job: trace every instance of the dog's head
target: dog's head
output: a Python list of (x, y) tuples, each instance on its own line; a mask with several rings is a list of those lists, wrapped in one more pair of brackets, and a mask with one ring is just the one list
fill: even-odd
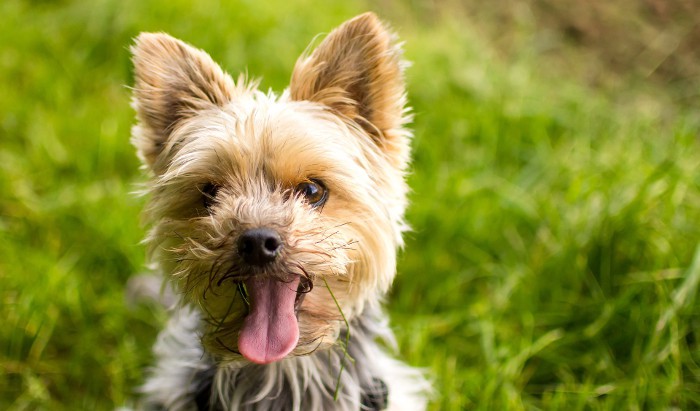
[(164, 34), (141, 33), (132, 49), (136, 76), (133, 102), (139, 123), (133, 128), (133, 142), (152, 178), (148, 185), (150, 197), (145, 216), (152, 228), (148, 238), (154, 259), (174, 282), (184, 304), (197, 305), (204, 319), (203, 342), (208, 352), (219, 360), (247, 359), (257, 363), (269, 363), (291, 355), (301, 355), (335, 342), (343, 323), (362, 311), (365, 302), (382, 298), (395, 274), (396, 249), (400, 246), (407, 189), (404, 180), (409, 151), (401, 52), (393, 37), (372, 13), (356, 17), (336, 29), (311, 53), (298, 59), (288, 90), (278, 97), (255, 90), (257, 85), (242, 78), (235, 82), (204, 52)]

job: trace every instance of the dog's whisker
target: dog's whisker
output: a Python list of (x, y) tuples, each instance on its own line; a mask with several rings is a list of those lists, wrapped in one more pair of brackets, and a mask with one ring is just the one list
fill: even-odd
[(322, 336), (321, 338), (320, 336), (315, 338), (307, 343), (303, 344), (305, 345), (309, 345), (314, 342), (318, 340), (318, 343), (312, 350), (298, 354), (298, 355), (303, 356), (308, 356), (315, 353), (323, 343)]
[(222, 342), (219, 337), (216, 337), (216, 341), (218, 342), (221, 347), (230, 352), (235, 354), (240, 355), (240, 352), (229, 347)]

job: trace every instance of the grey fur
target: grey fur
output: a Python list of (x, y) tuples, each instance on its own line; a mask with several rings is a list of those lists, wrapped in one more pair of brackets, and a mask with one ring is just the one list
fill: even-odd
[[(339, 344), (328, 350), (314, 352), (306, 356), (294, 357), (266, 365), (257, 365), (242, 361), (218, 365), (206, 356), (199, 342), (200, 316), (194, 308), (183, 308), (175, 312), (168, 326), (160, 335), (155, 347), (157, 363), (142, 390), (144, 396), (141, 409), (196, 410), (195, 396), (204, 383), (201, 378), (213, 378), (209, 402), (212, 410), (295, 410), (349, 410), (355, 411), (367, 408), (361, 405), (362, 395), (373, 395), (380, 398), (383, 393), (371, 391), (381, 390), (377, 380), (385, 382), (389, 392), (388, 410), (424, 410), (429, 386), (421, 372), (391, 358), (382, 346), (395, 347), (394, 337), (377, 303), (366, 307), (365, 312), (350, 323), (350, 336), (346, 358)], [(338, 382), (341, 360), (345, 363), (339, 382), (339, 394), (336, 401), (333, 397)], [(344, 342), (344, 333), (338, 340)]]

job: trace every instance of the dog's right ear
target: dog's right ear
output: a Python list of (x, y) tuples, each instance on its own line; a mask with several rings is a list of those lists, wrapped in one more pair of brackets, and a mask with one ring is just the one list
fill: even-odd
[(164, 33), (142, 33), (136, 39), (131, 49), (135, 73), (135, 82), (132, 104), (137, 113), (138, 123), (133, 132), (133, 143), (144, 163), (153, 168), (159, 155), (167, 143), (170, 135), (180, 122), (202, 110), (222, 106), (231, 100), (235, 86), (233, 81), (211, 58), (208, 54)]

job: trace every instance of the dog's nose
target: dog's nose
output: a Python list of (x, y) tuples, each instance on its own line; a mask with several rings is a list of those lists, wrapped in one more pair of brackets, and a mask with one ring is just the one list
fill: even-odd
[(245, 262), (252, 265), (265, 265), (275, 260), (282, 246), (282, 240), (277, 232), (269, 228), (254, 228), (244, 232), (239, 239), (238, 248), (239, 253)]

